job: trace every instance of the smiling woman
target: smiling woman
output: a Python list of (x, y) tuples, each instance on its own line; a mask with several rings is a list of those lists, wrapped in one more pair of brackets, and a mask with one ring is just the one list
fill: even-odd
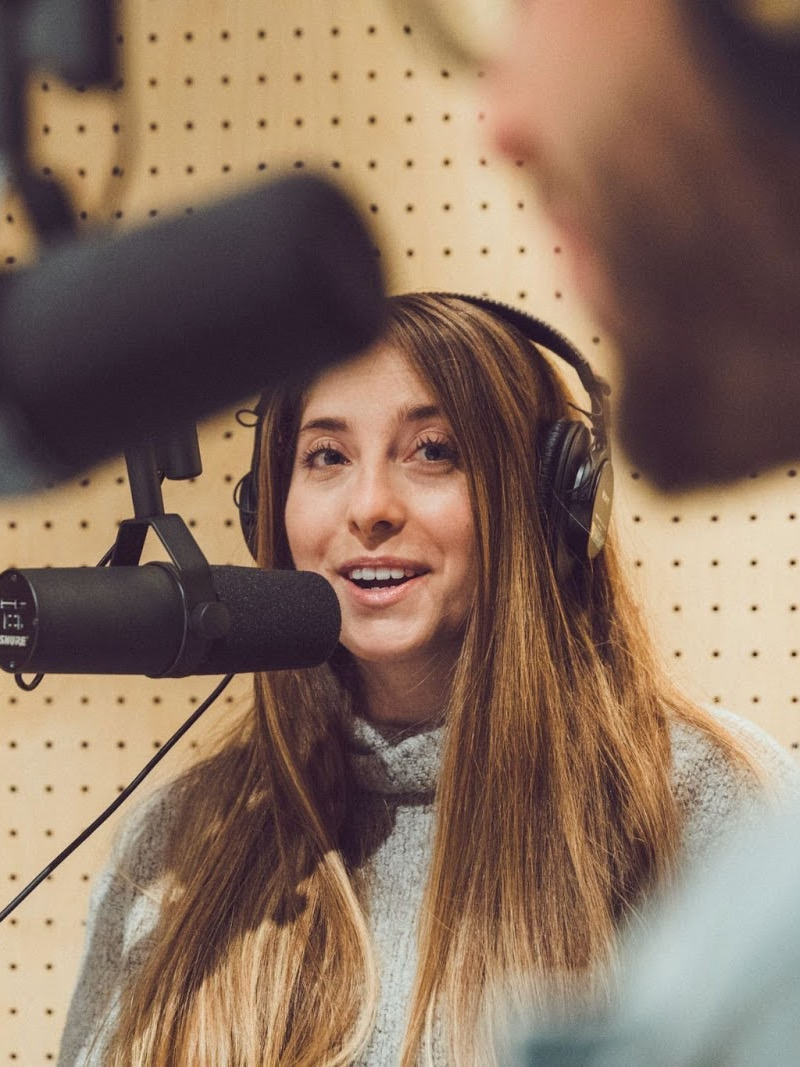
[(446, 295), (410, 295), (392, 298), (378, 347), (297, 387), (276, 389), (262, 403), (258, 456), (257, 557), (261, 566), (315, 569), (331, 581), (342, 605), (341, 643), (328, 665), (257, 676), (253, 706), (220, 751), (159, 794), (128, 827), (95, 893), (82, 974), (64, 1036), (60, 1064), (343, 1065), (492, 1064), (496, 1028), (509, 1010), (562, 1008), (608, 994), (618, 935), (646, 897), (761, 806), (763, 777), (794, 783), (794, 765), (767, 736), (729, 715), (707, 715), (676, 692), (660, 669), (620, 573), (613, 544), (575, 557), (565, 570), (555, 530), (566, 501), (551, 478), (553, 430), (563, 447), (579, 436), (568, 415), (568, 398), (546, 356), (500, 312)]
[(331, 581), (342, 605), (341, 644), (351, 653), (362, 680), (362, 713), (373, 720), (395, 724), (432, 721), (441, 717), (476, 586), (474, 530), (468, 486), (450, 424), (431, 391), (400, 348), (384, 346), (321, 376), (307, 392), (285, 512), (285, 523), (293, 563), (300, 569), (318, 571)]

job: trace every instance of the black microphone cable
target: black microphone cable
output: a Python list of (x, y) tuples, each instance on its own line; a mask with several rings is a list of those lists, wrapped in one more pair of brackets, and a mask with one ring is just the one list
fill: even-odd
[(0, 912), (0, 924), (4, 921), (12, 912), (116, 811), (131, 795), (175, 745), (217, 699), (233, 679), (234, 674), (227, 674), (203, 702), (148, 762), (131, 782), (122, 791), (111, 804), (62, 851)]

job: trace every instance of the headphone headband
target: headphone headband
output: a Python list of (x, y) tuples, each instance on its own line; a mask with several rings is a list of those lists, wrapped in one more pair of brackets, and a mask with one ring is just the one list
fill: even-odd
[(590, 417), (596, 442), (604, 448), (608, 448), (608, 433), (605, 415), (604, 398), (610, 395), (611, 387), (606, 380), (595, 372), (588, 361), (568, 338), (554, 327), (531, 314), (506, 303), (489, 298), (452, 292), (434, 292), (429, 295), (456, 298), (486, 311), (494, 317), (514, 327), (533, 343), (541, 345), (557, 355), (575, 370), (582, 386), (591, 399)]

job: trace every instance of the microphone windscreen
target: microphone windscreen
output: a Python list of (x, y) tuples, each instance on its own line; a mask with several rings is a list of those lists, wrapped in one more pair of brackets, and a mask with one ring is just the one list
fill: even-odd
[(216, 641), (194, 674), (214, 674), (265, 671), (316, 666), (326, 661), (337, 646), (341, 623), (340, 605), (332, 586), (321, 576), (313, 572), (272, 570), (230, 566), (211, 566), (212, 580), (220, 601), (227, 607), (231, 621), (230, 629), (225, 637)]

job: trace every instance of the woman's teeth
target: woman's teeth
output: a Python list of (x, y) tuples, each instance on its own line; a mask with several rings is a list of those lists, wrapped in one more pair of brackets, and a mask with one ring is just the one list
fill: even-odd
[(353, 581), (386, 581), (391, 579), (398, 580), (414, 577), (416, 572), (412, 569), (381, 567), (358, 567), (352, 569), (349, 573), (348, 577)]

